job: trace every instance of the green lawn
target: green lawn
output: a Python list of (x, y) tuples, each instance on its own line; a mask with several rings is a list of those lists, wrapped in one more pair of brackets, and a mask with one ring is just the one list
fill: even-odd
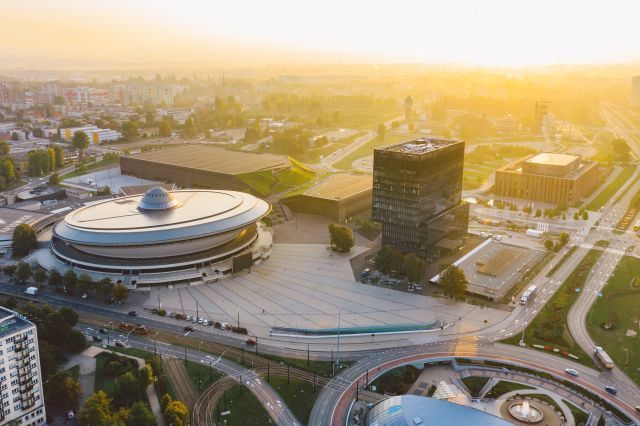
[[(620, 261), (602, 292), (603, 296), (597, 299), (587, 316), (587, 327), (594, 340), (605, 349), (619, 367), (626, 370), (627, 374), (640, 385), (640, 379), (640, 336), (630, 337), (625, 336), (627, 330), (639, 331), (638, 324), (640, 320), (640, 287), (635, 279), (640, 278), (640, 259), (626, 256)], [(608, 331), (602, 326), (607, 322), (612, 326)], [(628, 352), (628, 365), (625, 369), (625, 363)]]
[(216, 369), (204, 364), (191, 361), (183, 361), (185, 364), (187, 372), (191, 381), (198, 393), (208, 388), (213, 383), (223, 376), (220, 372), (219, 374)]
[(238, 177), (246, 184), (252, 188), (262, 196), (268, 196), (271, 192), (271, 188), (277, 182), (271, 171), (267, 170), (265, 171), (260, 171), (238, 175)]
[(118, 376), (114, 377), (108, 376), (105, 372), (105, 365), (108, 361), (111, 354), (103, 352), (96, 356), (96, 370), (95, 377), (94, 392), (97, 392), (102, 389), (109, 397), (113, 397), (116, 385), (116, 378), (130, 370), (135, 376), (137, 372), (137, 363), (134, 359), (129, 359), (131, 368), (122, 370)]
[[(525, 341), (528, 346), (535, 344), (544, 346), (549, 349), (558, 348), (564, 356), (568, 353), (578, 356), (578, 361), (593, 368), (591, 359), (575, 342), (571, 336), (567, 326), (567, 315), (572, 305), (575, 301), (583, 287), (589, 273), (603, 252), (598, 249), (591, 249), (584, 257), (573, 272), (564, 282), (525, 330)], [(520, 341), (521, 335), (519, 333), (503, 341), (503, 342), (516, 345)], [(552, 354), (551, 350), (546, 351)]]
[(624, 167), (620, 175), (603, 190), (587, 205), (587, 209), (592, 211), (596, 211), (600, 209), (606, 202), (610, 200), (623, 184), (627, 182), (632, 175), (636, 167), (628, 166)]
[[(272, 360), (277, 363), (289, 364), (296, 367), (316, 374), (320, 376), (331, 377), (332, 373), (332, 361), (322, 361), (310, 360), (307, 366), (307, 359), (286, 358), (264, 353), (260, 353), (259, 355), (264, 358)], [(351, 366), (354, 362), (352, 361), (341, 361), (341, 365)]]
[(482, 389), (490, 379), (489, 377), (473, 376), (469, 376), (471, 377), (466, 377), (461, 379), (468, 389), (473, 397), (478, 397)]
[(395, 368), (385, 373), (371, 382), (371, 386), (375, 386), (375, 390), (377, 393), (384, 394), (399, 395), (406, 394), (414, 383), (418, 378), (422, 370), (410, 365)]
[(333, 165), (334, 167), (339, 169), (350, 170), (354, 161), (360, 158), (372, 155), (375, 148), (392, 144), (402, 141), (407, 140), (421, 136), (416, 134), (402, 134), (388, 133), (385, 137), (383, 141), (381, 141), (376, 137), (364, 144), (347, 156)]
[(531, 398), (535, 398), (539, 400), (547, 402), (547, 403), (553, 407), (555, 407), (555, 411), (558, 411), (563, 412), (563, 411), (558, 405), (555, 400), (548, 395), (546, 394), (527, 394), (526, 396)]
[(587, 419), (588, 421), (589, 414), (584, 411), (565, 399), (561, 400), (568, 406), (574, 418), (576, 426), (582, 426), (586, 425)]
[(320, 387), (316, 387), (315, 394), (313, 390), (313, 384), (297, 379), (291, 379), (288, 384), (286, 377), (273, 377), (270, 382), (271, 386), (277, 391), (282, 398), (282, 400), (292, 411), (295, 416), (304, 424), (308, 424), (309, 416), (315, 402), (315, 400), (321, 389)]
[[(224, 419), (226, 425), (231, 426), (262, 425), (271, 424), (270, 416), (262, 405), (252, 393), (246, 388), (240, 385), (236, 385), (227, 392), (226, 391), (225, 397), (221, 399), (216, 409), (216, 419), (221, 425)], [(217, 417), (224, 411), (230, 411), (230, 415)]]
[(534, 389), (533, 387), (523, 384), (515, 382), (505, 381), (499, 381), (486, 395), (487, 398), (497, 398), (505, 394), (513, 391)]
[(118, 164), (120, 160), (114, 159), (103, 160), (97, 162), (93, 162), (86, 165), (86, 170), (81, 171), (77, 168), (74, 170), (66, 174), (61, 176), (62, 180), (79, 176), (89, 173), (97, 169), (110, 165)]

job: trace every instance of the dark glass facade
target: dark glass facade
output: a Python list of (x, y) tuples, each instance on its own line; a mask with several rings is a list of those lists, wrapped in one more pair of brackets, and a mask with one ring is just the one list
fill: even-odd
[(403, 252), (412, 252), (423, 257), (429, 257), (436, 252), (438, 242), (444, 239), (454, 239), (463, 237), (467, 232), (469, 206), (461, 200), (465, 145), (463, 141), (429, 138), (420, 138), (376, 149), (374, 153), (373, 184), (373, 220), (382, 223), (382, 244), (387, 244), (395, 247)]

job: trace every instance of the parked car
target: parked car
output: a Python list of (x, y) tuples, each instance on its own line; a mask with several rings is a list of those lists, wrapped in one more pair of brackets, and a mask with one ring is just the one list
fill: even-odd
[(115, 346), (121, 347), (125, 347), (126, 346), (125, 343), (120, 340), (115, 340), (114, 342)]
[(171, 318), (177, 318), (177, 317), (176, 313), (171, 312), (169, 315)]
[(187, 315), (186, 317), (186, 321), (190, 322), (192, 318), (190, 315)]
[(133, 316), (134, 316), (134, 317), (138, 315), (136, 311), (130, 311), (129, 310), (128, 315)]
[(106, 334), (109, 332), (104, 328), (100, 328), (99, 331), (100, 334)]
[(166, 317), (171, 317), (172, 313), (169, 311), (168, 310), (165, 314)]
[(192, 317), (191, 322), (193, 323), (197, 323), (198, 321), (199, 320), (195, 317)]
[(68, 421), (71, 421), (75, 419), (75, 415), (73, 411), (71, 410), (70, 409), (67, 413), (66, 417)]
[(96, 342), (102, 342), (103, 340), (103, 338), (99, 336), (95, 335), (93, 335), (92, 338), (93, 341)]
[(184, 331), (191, 332), (195, 330), (196, 329), (192, 326), (185, 326), (184, 329)]
[(577, 377), (578, 377), (579, 373), (575, 369), (567, 368), (566, 370), (565, 368), (565, 373), (566, 373), (572, 376)]
[(202, 324), (206, 326), (210, 325), (209, 324), (209, 321), (206, 319), (204, 319)]
[(204, 323), (204, 319), (200, 318), (198, 318), (197, 322), (199, 323), (197, 324), (202, 324)]
[(617, 389), (615, 387), (609, 386), (605, 386), (605, 390), (612, 395), (617, 395)]

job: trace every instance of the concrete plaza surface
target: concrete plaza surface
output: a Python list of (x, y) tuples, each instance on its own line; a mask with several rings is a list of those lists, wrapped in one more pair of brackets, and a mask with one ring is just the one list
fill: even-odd
[[(259, 337), (268, 337), (272, 326), (311, 328), (326, 328), (338, 326), (340, 310), (340, 325), (344, 327), (378, 325), (423, 323), (438, 319), (452, 324), (448, 329), (431, 333), (413, 333), (413, 337), (419, 339), (423, 336), (444, 333), (468, 332), (481, 329), (504, 319), (508, 312), (480, 307), (439, 298), (433, 298), (359, 283), (354, 280), (349, 258), (367, 249), (355, 246), (349, 255), (332, 254), (324, 244), (275, 244), (270, 259), (253, 267), (251, 272), (243, 272), (214, 283), (188, 287), (154, 289), (149, 292), (135, 292), (130, 295), (129, 303), (150, 309), (158, 307), (158, 300), (164, 310), (182, 313), (234, 324), (240, 319), (240, 324)], [(166, 317), (166, 321), (184, 323)], [(411, 336), (402, 335), (402, 339), (407, 339)]]

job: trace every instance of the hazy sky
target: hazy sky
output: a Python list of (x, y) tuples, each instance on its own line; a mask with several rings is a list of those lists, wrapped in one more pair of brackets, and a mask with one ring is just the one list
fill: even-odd
[(293, 0), (182, 0), (178, 1), (156, 0), (0, 0), (3, 18), (0, 27), (0, 67), (13, 66), (36, 59), (56, 60), (61, 59), (113, 60), (160, 63), (190, 61), (218, 63), (227, 61), (252, 62), (324, 62), (336, 60), (442, 63), (463, 63), (476, 65), (505, 66), (536, 64), (621, 62), (640, 59), (640, 0), (579, 1), (511, 0), (395, 0), (391, 1), (329, 0), (315, 1)]

